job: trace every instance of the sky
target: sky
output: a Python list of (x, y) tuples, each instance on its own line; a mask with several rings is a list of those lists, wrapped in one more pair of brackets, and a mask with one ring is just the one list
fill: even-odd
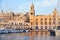
[(20, 13), (21, 12), (25, 13), (30, 11), (30, 7), (33, 2), (34, 6), (35, 12), (36, 15), (45, 14), (51, 14), (53, 10), (57, 7), (58, 0), (0, 0), (0, 11), (3, 10), (5, 12), (9, 11), (18, 12)]

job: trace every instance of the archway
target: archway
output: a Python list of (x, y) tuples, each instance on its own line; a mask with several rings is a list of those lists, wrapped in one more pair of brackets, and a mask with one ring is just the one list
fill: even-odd
[(38, 27), (37, 25), (35, 29), (36, 29), (37, 31)]

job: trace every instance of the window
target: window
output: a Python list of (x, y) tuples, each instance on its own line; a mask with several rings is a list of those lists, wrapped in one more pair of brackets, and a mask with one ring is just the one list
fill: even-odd
[(44, 19), (47, 20), (47, 18)]
[(19, 24), (20, 26), (20, 23)]
[(23, 18), (21, 17), (20, 17), (21, 19)]
[(51, 18), (48, 19), (51, 20)]
[(4, 19), (0, 18), (0, 22)]
[(14, 23), (11, 24), (14, 25)]
[(41, 26), (41, 30), (43, 30), (43, 26)]
[(47, 29), (47, 26), (45, 26), (45, 29)]
[(40, 19), (43, 20), (43, 18)]
[(38, 21), (38, 19), (35, 20)]
[(60, 18), (59, 19), (60, 21)]
[(30, 23), (30, 19), (28, 18), (24, 21), (28, 23), (29, 21)]
[(49, 25), (51, 25), (51, 22), (49, 22)]
[(38, 29), (38, 26), (36, 26), (36, 29)]
[(57, 23), (60, 24), (60, 22)]
[(31, 24), (32, 26), (32, 21)]
[(53, 24), (56, 24), (55, 20), (54, 22), (53, 20)]
[(47, 25), (47, 22), (45, 22), (45, 25)]
[(55, 26), (52, 28), (55, 29), (57, 27)]
[(36, 25), (38, 25), (38, 22), (36, 22)]
[(56, 18), (53, 19), (56, 20)]
[(43, 25), (43, 22), (41, 22), (41, 25)]
[(49, 26), (49, 29), (51, 29), (51, 26)]
[(31, 6), (31, 11), (33, 9)]
[(15, 22), (15, 27), (17, 25)]
[(60, 26), (59, 27), (58, 25), (57, 30), (60, 30)]

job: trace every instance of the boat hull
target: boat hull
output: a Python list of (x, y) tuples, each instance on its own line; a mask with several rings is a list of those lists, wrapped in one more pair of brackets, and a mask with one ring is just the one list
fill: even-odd
[(55, 31), (53, 30), (49, 30), (50, 34), (51, 35), (55, 36)]
[(58, 36), (60, 35), (60, 30), (56, 30), (55, 32), (57, 37)]
[(2, 29), (1, 34), (8, 34), (8, 31), (4, 30), (3, 31)]

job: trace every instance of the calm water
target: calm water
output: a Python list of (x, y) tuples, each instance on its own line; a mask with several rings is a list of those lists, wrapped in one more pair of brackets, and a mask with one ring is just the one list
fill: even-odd
[(7, 34), (0, 34), (0, 40), (60, 40), (60, 36), (52, 36), (48, 35), (51, 33), (47, 32), (28, 32), (26, 33), (19, 33)]

